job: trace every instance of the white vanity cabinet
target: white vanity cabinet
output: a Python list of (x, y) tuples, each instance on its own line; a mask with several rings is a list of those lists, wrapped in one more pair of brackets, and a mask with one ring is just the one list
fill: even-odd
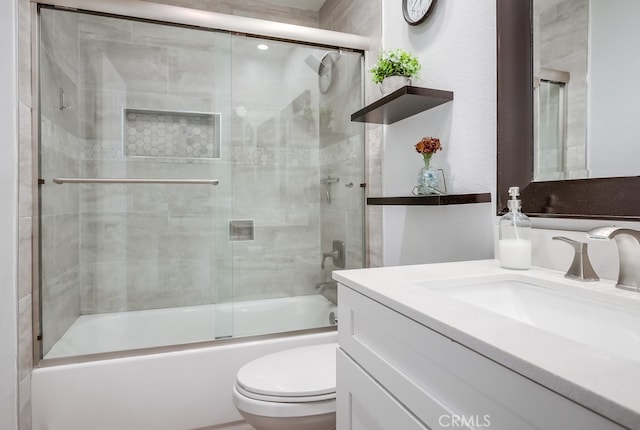
[(468, 428), (497, 430), (558, 429), (602, 430), (623, 428), (609, 420), (481, 355), (453, 340), (438, 333), (395, 310), (392, 300), (378, 302), (344, 285), (339, 285), (339, 315), (337, 377), (337, 430), (395, 430)]

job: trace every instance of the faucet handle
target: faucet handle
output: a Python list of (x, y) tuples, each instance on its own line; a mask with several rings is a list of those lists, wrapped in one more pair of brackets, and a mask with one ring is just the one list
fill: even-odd
[(328, 258), (332, 258), (333, 264), (335, 267), (344, 269), (346, 261), (345, 258), (346, 257), (345, 250), (345, 243), (339, 240), (333, 240), (333, 247), (332, 251), (328, 252), (322, 253), (321, 269), (325, 269), (325, 260)]
[(575, 252), (573, 260), (565, 275), (566, 278), (584, 281), (598, 281), (599, 278), (591, 264), (588, 255), (588, 244), (560, 236), (556, 236), (551, 239), (562, 241), (572, 246)]

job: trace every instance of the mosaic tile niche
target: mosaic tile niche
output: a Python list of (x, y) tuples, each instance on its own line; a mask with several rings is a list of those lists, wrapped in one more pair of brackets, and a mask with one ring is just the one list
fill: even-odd
[(125, 156), (132, 157), (192, 158), (205, 159), (220, 159), (220, 113), (163, 111), (123, 108), (123, 152)]

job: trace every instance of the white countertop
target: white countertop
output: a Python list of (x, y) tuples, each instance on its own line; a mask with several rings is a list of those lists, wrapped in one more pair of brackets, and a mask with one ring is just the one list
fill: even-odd
[(467, 277), (507, 274), (520, 274), (539, 279), (565, 283), (592, 296), (619, 301), (640, 312), (640, 293), (616, 289), (614, 281), (582, 282), (566, 280), (561, 272), (537, 268), (524, 271), (513, 271), (500, 268), (496, 260), (460, 262), (336, 271), (332, 274), (335, 280), (375, 300), (530, 379), (630, 429), (640, 429), (640, 361), (612, 354), (605, 350), (590, 346), (493, 312), (454, 299), (414, 283), (421, 281), (435, 281)]

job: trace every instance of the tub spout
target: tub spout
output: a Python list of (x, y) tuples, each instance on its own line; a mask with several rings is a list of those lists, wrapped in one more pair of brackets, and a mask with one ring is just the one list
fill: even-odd
[(619, 275), (616, 287), (633, 291), (640, 292), (640, 231), (627, 228), (612, 227), (602, 227), (591, 230), (586, 235), (591, 239), (611, 239), (615, 240), (619, 254)]
[(319, 290), (318, 291), (321, 295), (326, 290), (329, 288), (337, 288), (337, 284), (336, 281), (330, 281), (326, 282), (322, 282), (315, 285), (315, 288)]
[(333, 303), (337, 305), (337, 281), (329, 281), (327, 282), (322, 282), (315, 285), (315, 287), (318, 291), (318, 293), (326, 298)]

